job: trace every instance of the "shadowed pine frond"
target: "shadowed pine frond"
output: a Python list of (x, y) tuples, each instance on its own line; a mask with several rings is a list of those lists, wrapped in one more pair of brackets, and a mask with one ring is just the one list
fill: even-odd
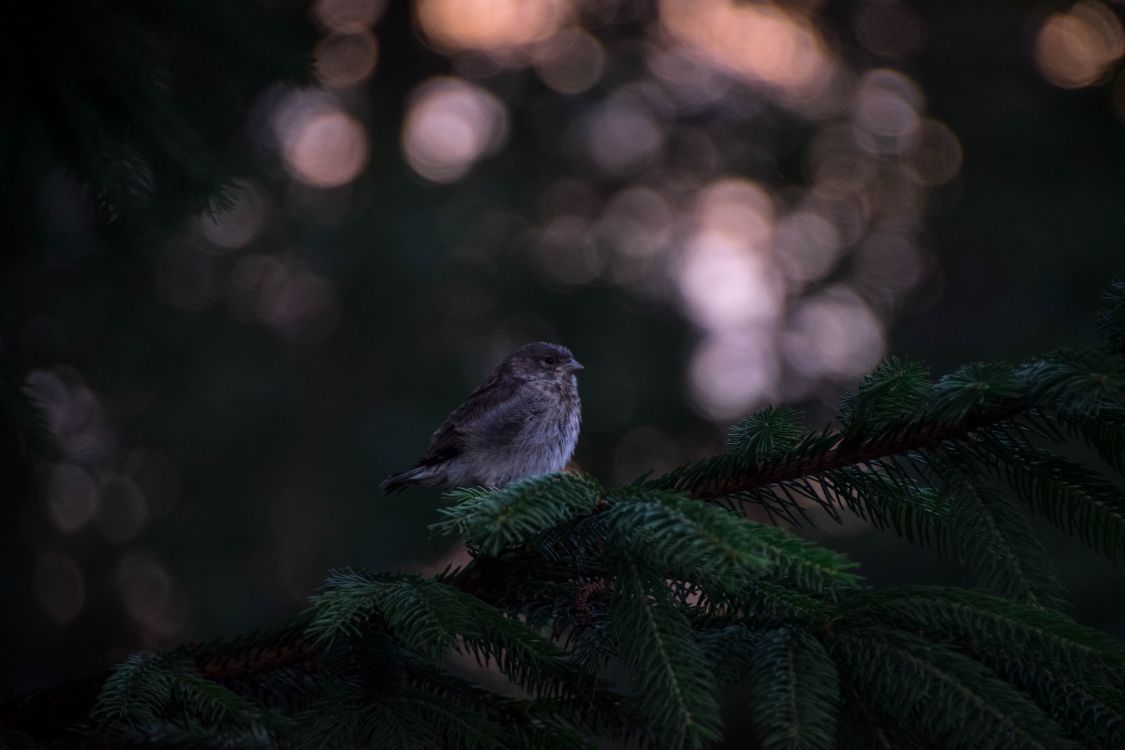
[(270, 715), (248, 698), (213, 681), (204, 678), (190, 670), (183, 670), (173, 676), (173, 700), (176, 707), (191, 715), (206, 728), (213, 731), (220, 729), (224, 731), (242, 732), (267, 740), (269, 730), (274, 721)]
[(1065, 415), (1057, 418), (1065, 429), (1071, 436), (1081, 440), (1098, 455), (1101, 460), (1119, 474), (1125, 473), (1125, 409), (1112, 409), (1104, 408), (1092, 415)]
[(757, 641), (748, 678), (750, 710), (758, 738), (765, 750), (829, 750), (833, 749), (840, 700), (839, 681), (835, 665), (820, 641), (804, 631), (782, 628), (763, 634)]
[(943, 550), (950, 525), (950, 506), (933, 488), (919, 485), (912, 476), (894, 462), (877, 461), (865, 466), (850, 465), (824, 472), (816, 481), (822, 489), (822, 496), (835, 507), (846, 509), (868, 522), (877, 529), (891, 529), (899, 536), (916, 545)]
[(1117, 351), (1125, 351), (1125, 296), (1125, 281), (1118, 279), (1114, 279), (1104, 297), (1105, 306), (1100, 313), (1098, 319), (1098, 324), (1102, 337), (1111, 348)]
[(1104, 408), (1121, 407), (1125, 401), (1125, 359), (1120, 354), (1102, 349), (1063, 349), (1033, 360), (1018, 369), (1017, 374), (1026, 385), (1025, 397), (1032, 403), (1064, 415), (1093, 414)]
[(134, 728), (155, 724), (161, 714), (171, 701), (173, 687), (171, 677), (163, 666), (161, 657), (150, 652), (137, 652), (129, 656), (115, 667), (103, 684), (96, 703), (91, 712), (91, 717), (97, 724), (106, 725), (113, 724)]
[(1006, 363), (973, 363), (964, 366), (941, 378), (934, 385), (932, 398), (927, 407), (928, 415), (940, 421), (959, 422), (966, 420), (972, 413), (985, 409), (1001, 409), (1024, 395), (1024, 384), (1012, 366)]
[(322, 698), (296, 715), (291, 740), (293, 750), (350, 750), (360, 743), (370, 743), (377, 738), (370, 736), (376, 723), (381, 730), (378, 747), (390, 750), (420, 750), (425, 746), (420, 738), (415, 736), (398, 715), (370, 698), (345, 689), (338, 689), (324, 694)]
[(981, 656), (982, 661), (1001, 677), (1026, 693), (1086, 748), (1098, 750), (1117, 750), (1125, 745), (1125, 698), (1120, 687), (1087, 680), (1077, 683), (1058, 671), (1028, 664), (1022, 659), (1010, 657), (1001, 652)]
[(1112, 560), (1125, 552), (1125, 494), (1087, 467), (1047, 451), (1025, 444), (1008, 443), (993, 446), (990, 451), (994, 461), (986, 466), (1006, 483), (1018, 498), (1040, 513), (1058, 528), (1079, 539)]
[(569, 680), (571, 671), (554, 645), (523, 623), (505, 616), (503, 612), (449, 584), (412, 575), (369, 576), (348, 570), (333, 574), (323, 591), (313, 599), (307, 636), (319, 643), (330, 644), (338, 639), (358, 634), (362, 626), (374, 616), (412, 652), (439, 660), (452, 651), (468, 653), (485, 662), (494, 661), (500, 670), (521, 686), (533, 691), (558, 689), (560, 680)]
[(1046, 551), (1023, 509), (1004, 493), (988, 487), (978, 489), (967, 487), (962, 490), (954, 513), (960, 534), (951, 535), (957, 542), (957, 558), (974, 573), (980, 583), (1001, 595), (1031, 605), (1059, 609), (1066, 608), (1066, 599), (1062, 584)]
[(1114, 639), (1098, 631), (1081, 626), (1062, 613), (1023, 604), (981, 592), (952, 588), (917, 586), (856, 594), (840, 609), (842, 618), (862, 623), (891, 625), (942, 641), (955, 643), (976, 654), (983, 655), (1003, 651), (1019, 658), (1028, 664), (1093, 678), (1125, 673), (1125, 647)]
[(752, 583), (741, 599), (736, 602), (735, 611), (741, 620), (750, 625), (762, 628), (776, 628), (784, 625), (811, 626), (823, 624), (832, 613), (831, 602), (798, 591), (783, 582), (775, 582), (760, 580)]
[(626, 551), (617, 556), (615, 572), (612, 609), (614, 626), (617, 632), (618, 654), (628, 671), (638, 696), (639, 709), (663, 748), (699, 748), (719, 738), (720, 720), (715, 681), (705, 656), (696, 642), (689, 622), (673, 603), (663, 579), (650, 573)]
[(1031, 605), (1062, 609), (1066, 602), (1062, 584), (1024, 508), (1006, 493), (988, 484), (981, 470), (956, 451), (937, 450), (927, 454), (928, 460), (925, 470), (943, 489), (948, 507), (945, 538), (958, 560), (976, 575), (979, 582), (997, 593)]
[(893, 715), (935, 747), (1010, 750), (1025, 748), (1037, 750), (1079, 750), (1080, 745), (1067, 738), (1062, 728), (1036, 705), (981, 664), (949, 648), (908, 633), (877, 627), (834, 630), (826, 643), (842, 677), (866, 704), (879, 707), (882, 713)]
[(841, 419), (847, 434), (871, 434), (915, 419), (930, 401), (934, 388), (927, 370), (921, 364), (900, 358), (892, 357), (883, 361), (874, 372), (865, 378), (855, 393), (845, 398), (841, 406)]
[(242, 737), (244, 741), (259, 745), (268, 744), (271, 729), (278, 720), (248, 698), (198, 674), (191, 660), (181, 656), (159, 656), (143, 652), (132, 655), (114, 669), (104, 685), (91, 715), (98, 734), (106, 738), (117, 737), (123, 739), (139, 736), (199, 738), (219, 734)]
[(798, 591), (833, 598), (855, 589), (860, 586), (860, 578), (851, 572), (858, 566), (842, 555), (776, 527), (754, 523), (753, 550), (769, 559), (771, 563), (770, 578)]
[(826, 750), (835, 747), (836, 726), (841, 700), (838, 677), (834, 663), (821, 643), (806, 631), (786, 626), (763, 630), (752, 630), (742, 624), (700, 630), (698, 641), (721, 686), (747, 687), (745, 710), (752, 716), (756, 736), (762, 748), (822, 748)]
[(545, 530), (558, 525), (581, 513), (591, 511), (601, 494), (599, 485), (588, 477), (564, 473), (539, 476), (513, 483), (499, 490), (463, 489), (447, 493), (446, 498), (456, 503), (438, 511), (444, 519), (430, 527), (443, 534), (460, 534), (486, 554), (496, 555), (506, 546), (526, 541)]
[(760, 641), (772, 630), (753, 630), (741, 624), (732, 624), (721, 627), (697, 629), (697, 641), (715, 676), (716, 682), (721, 687), (742, 685), (753, 667), (756, 651)]
[(735, 591), (744, 586), (749, 577), (765, 573), (771, 566), (756, 538), (758, 525), (717, 506), (704, 504), (686, 497), (670, 493), (626, 489), (609, 497), (612, 506), (603, 514), (604, 524), (630, 549), (630, 554), (650, 568), (663, 569), (680, 577), (722, 591)]

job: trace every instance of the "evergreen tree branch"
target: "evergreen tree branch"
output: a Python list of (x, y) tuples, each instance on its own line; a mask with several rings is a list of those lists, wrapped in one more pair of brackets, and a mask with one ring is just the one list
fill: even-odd
[(952, 440), (964, 440), (979, 432), (1008, 423), (1026, 412), (1030, 407), (1026, 402), (1016, 401), (1000, 407), (987, 408), (969, 415), (962, 421), (918, 426), (914, 429), (897, 430), (877, 439), (850, 440), (842, 436), (820, 435), (817, 442), (809, 441), (811, 450), (798, 458), (773, 464), (755, 465), (742, 469), (731, 466), (725, 457), (703, 460), (649, 481), (649, 487), (683, 491), (703, 500), (712, 500), (740, 492), (751, 492), (765, 486), (795, 481), (855, 465), (860, 465), (930, 447)]

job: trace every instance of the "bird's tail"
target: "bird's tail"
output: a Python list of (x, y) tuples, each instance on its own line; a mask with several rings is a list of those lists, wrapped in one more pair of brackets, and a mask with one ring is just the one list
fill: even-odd
[(402, 490), (413, 484), (425, 483), (433, 477), (433, 468), (428, 466), (415, 466), (409, 470), (388, 476), (380, 485), (380, 489), (385, 496)]

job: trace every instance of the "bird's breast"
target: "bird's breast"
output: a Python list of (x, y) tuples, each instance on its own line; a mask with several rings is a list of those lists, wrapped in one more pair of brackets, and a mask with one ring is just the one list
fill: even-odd
[(489, 462), (495, 475), (494, 485), (499, 486), (520, 478), (562, 470), (570, 460), (577, 442), (580, 426), (580, 406), (576, 388), (561, 388), (552, 383), (550, 388), (542, 387), (529, 388), (527, 392), (523, 420), (518, 430), (514, 431), (506, 445), (493, 447)]

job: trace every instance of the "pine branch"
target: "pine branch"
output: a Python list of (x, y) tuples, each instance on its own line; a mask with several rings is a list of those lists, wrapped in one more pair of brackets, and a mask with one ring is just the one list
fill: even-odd
[(638, 690), (640, 707), (662, 744), (671, 748), (700, 748), (705, 743), (719, 738), (720, 719), (714, 681), (702, 652), (694, 641), (689, 623), (670, 601), (663, 582), (648, 575), (628, 553), (618, 555), (617, 588), (614, 594), (614, 612), (621, 658), (634, 676), (634, 686)]
[(828, 646), (839, 666), (842, 676), (865, 701), (885, 706), (896, 706), (902, 721), (927, 739), (929, 745), (940, 747), (1053, 750), (1079, 749), (1077, 743), (1067, 739), (1061, 727), (1022, 694), (1013, 690), (982, 665), (952, 650), (907, 633), (878, 628), (841, 631), (832, 635)]
[(1017, 401), (1006, 405), (982, 410), (967, 417), (963, 421), (943, 424), (919, 425), (917, 429), (897, 431), (877, 440), (848, 440), (842, 437), (825, 440), (822, 448), (796, 460), (751, 467), (747, 470), (722, 472), (723, 476), (710, 479), (704, 475), (720, 468), (720, 460), (705, 460), (650, 481), (648, 486), (686, 491), (696, 498), (710, 500), (740, 492), (749, 492), (765, 486), (798, 480), (855, 465), (859, 465), (929, 447), (951, 440), (963, 440), (978, 432), (1007, 423), (1026, 412), (1029, 407), (1025, 402)]
[(750, 708), (763, 747), (767, 750), (831, 750), (834, 746), (839, 699), (839, 679), (835, 664), (822, 644), (808, 633), (783, 628), (765, 634), (758, 640), (748, 677)]

